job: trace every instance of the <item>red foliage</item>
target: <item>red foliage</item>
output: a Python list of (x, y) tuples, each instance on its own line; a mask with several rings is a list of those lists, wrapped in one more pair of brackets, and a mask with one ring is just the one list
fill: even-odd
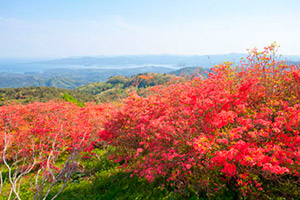
[[(32, 170), (36, 171), (43, 170), (43, 176), (47, 176), (69, 166), (65, 165), (70, 154), (76, 152), (76, 154), (85, 151), (89, 151), (93, 148), (92, 143), (98, 140), (98, 131), (102, 129), (102, 123), (109, 114), (109, 106), (104, 104), (102, 105), (91, 105), (87, 104), (86, 107), (82, 108), (73, 103), (63, 102), (52, 102), (40, 103), (38, 102), (26, 105), (14, 104), (0, 107), (0, 167), (4, 166), (5, 162), (15, 168), (17, 173), (27, 173)], [(74, 164), (77, 159), (72, 157)]]
[[(288, 65), (275, 58), (276, 46), (272, 45), (261, 52), (255, 50), (251, 51), (248, 57), (237, 66), (230, 63), (224, 63), (216, 66), (206, 79), (197, 78), (184, 82), (150, 88), (152, 96), (142, 97), (133, 92), (118, 108), (108, 105), (87, 105), (81, 108), (71, 103), (61, 102), (36, 103), (25, 105), (12, 104), (0, 107), (0, 166), (5, 161), (22, 161), (23, 165), (18, 168), (26, 167), (37, 161), (36, 169), (49, 168), (60, 171), (54, 162), (75, 151), (91, 151), (93, 142), (104, 140), (117, 147), (117, 151), (111, 158), (118, 162), (122, 161), (122, 166), (132, 172), (151, 181), (159, 176), (179, 189), (191, 186), (199, 193), (211, 194), (224, 192), (229, 189), (239, 191), (244, 195), (254, 195), (271, 194), (275, 186), (276, 192), (289, 197), (299, 195), (300, 151), (300, 71), (299, 66)], [(44, 176), (49, 176), (50, 170), (46, 170)]]
[(300, 114), (300, 94), (299, 67), (285, 64), (275, 58), (276, 45), (272, 45), (261, 52), (251, 51), (246, 59), (239, 66), (235, 67), (230, 63), (225, 63), (215, 67), (207, 79), (194, 78), (193, 80), (182, 83), (152, 88), (153, 95), (143, 98), (133, 93), (130, 97), (125, 100), (122, 109), (115, 113), (112, 119), (106, 123), (105, 130), (101, 132), (101, 136), (117, 147), (118, 151), (115, 156), (116, 161), (123, 160), (126, 168), (138, 175), (152, 181), (157, 177), (162, 176), (179, 187), (191, 185), (198, 191), (213, 192), (212, 188), (219, 190), (230, 184), (234, 184), (238, 190), (245, 194), (258, 192), (262, 190), (261, 183), (267, 180), (281, 182), (298, 180), (300, 169), (300, 138), (299, 134)]

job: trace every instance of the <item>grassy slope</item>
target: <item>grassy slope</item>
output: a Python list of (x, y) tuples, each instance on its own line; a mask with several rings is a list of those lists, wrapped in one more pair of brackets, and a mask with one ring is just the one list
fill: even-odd
[[(111, 161), (107, 159), (107, 154), (109, 154), (110, 150), (97, 150), (95, 151), (98, 155), (98, 159), (95, 157), (86, 160), (82, 162), (82, 170), (76, 172), (73, 176), (71, 181), (62, 193), (56, 198), (59, 200), (65, 200), (69, 199), (76, 200), (87, 200), (85, 199), (94, 200), (121, 200), (132, 199), (136, 200), (153, 199), (153, 200), (160, 199), (198, 199), (196, 195), (190, 192), (188, 192), (184, 195), (179, 194), (174, 192), (172, 188), (163, 189), (159, 186), (162, 180), (158, 180), (152, 184), (143, 179), (139, 179), (136, 177), (130, 177), (130, 173), (127, 173), (118, 168), (119, 164)], [(33, 187), (34, 179), (31, 177), (24, 180), (21, 189), (20, 197), (24, 200), (28, 200), (33, 198), (33, 193), (31, 187)], [(9, 193), (8, 180), (5, 180), (3, 190), (0, 196), (0, 200), (6, 200)], [(59, 187), (55, 187), (52, 191), (47, 199), (51, 199), (59, 189)], [(5, 177), (6, 170), (2, 173)]]
[(59, 197), (58, 199), (72, 199), (76, 200), (85, 199), (153, 199), (171, 199), (167, 197), (175, 198), (174, 193), (166, 190), (161, 189), (157, 183), (149, 183), (145, 180), (140, 180), (136, 177), (130, 177), (130, 173), (123, 172), (118, 168), (118, 164), (112, 162), (106, 159), (105, 151), (101, 156), (103, 158), (99, 160), (95, 159), (91, 162), (91, 160), (85, 163), (87, 169), (85, 170), (89, 170), (93, 173), (86, 177), (82, 177), (77, 179), (70, 184)]

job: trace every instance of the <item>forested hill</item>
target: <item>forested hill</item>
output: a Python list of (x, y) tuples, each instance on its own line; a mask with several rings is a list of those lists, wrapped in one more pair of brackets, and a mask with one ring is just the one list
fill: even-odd
[(142, 73), (144, 74), (135, 75), (131, 77), (121, 76), (113, 76), (109, 78), (106, 82), (97, 82), (84, 85), (74, 89), (64, 89), (52, 87), (32, 87), (10, 88), (0, 88), (0, 105), (2, 105), (6, 102), (8, 103), (13, 101), (25, 104), (37, 101), (41, 102), (45, 102), (51, 100), (58, 100), (63, 98), (67, 95), (69, 95), (78, 101), (83, 103), (91, 101), (99, 103), (97, 102), (117, 101), (126, 97), (130, 91), (137, 90), (141, 93), (143, 88), (164, 84), (172, 80), (177, 77), (175, 75), (155, 73)]
[(73, 89), (79, 86), (95, 82), (103, 82), (107, 80), (111, 77), (120, 75), (129, 77), (141, 73), (153, 72), (156, 73), (167, 73), (175, 70), (172, 68), (147, 66), (147, 67), (134, 68), (118, 69), (65, 69), (61, 68), (57, 69), (49, 69), (42, 72), (32, 72), (20, 73), (4, 72), (0, 73), (0, 88), (8, 88), (29, 87), (33, 86), (36, 87), (40, 87), (44, 86), (62, 88)]
[(151, 73), (145, 73), (143, 74), (135, 75), (131, 77), (121, 76), (115, 76), (111, 77), (105, 82), (100, 82), (92, 83), (78, 87), (74, 90), (94, 95), (97, 102), (117, 101), (124, 98), (128, 96), (131, 91), (136, 91), (141, 94), (145, 92), (144, 88), (146, 88), (167, 83), (175, 79), (177, 76), (169, 74)]
[(95, 101), (95, 97), (92, 95), (78, 91), (74, 90), (56, 88), (52, 87), (24, 87), (22, 88), (0, 88), (0, 105), (3, 105), (5, 103), (16, 102), (25, 104), (37, 101), (42, 102), (46, 102), (50, 100), (58, 100), (63, 98), (66, 94), (71, 96), (75, 98), (80, 102), (82, 102)]

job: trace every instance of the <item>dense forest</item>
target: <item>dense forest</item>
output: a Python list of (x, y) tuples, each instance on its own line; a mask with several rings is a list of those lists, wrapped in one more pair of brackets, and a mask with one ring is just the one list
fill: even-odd
[(273, 44), (261, 51), (255, 49), (240, 63), (223, 62), (207, 71), (198, 70), (187, 77), (167, 74), (145, 73), (132, 76), (113, 76), (104, 82), (91, 83), (71, 90), (64, 89), (37, 87), (6, 89), (0, 89), (1, 104), (0, 109), (0, 199), (300, 199), (300, 66), (296, 63), (286, 63), (276, 57), (277, 46)]
[(136, 91), (140, 94), (146, 95), (146, 91), (145, 88), (168, 83), (175, 80), (176, 76), (168, 74), (152, 73), (144, 73), (142, 74), (134, 75), (130, 77), (122, 76), (113, 76), (109, 78), (106, 82), (96, 82), (81, 86), (74, 89), (64, 89), (52, 87), (34, 87), (12, 88), (0, 88), (0, 105), (7, 103), (15, 102), (24, 104), (36, 102), (46, 102), (51, 100), (55, 100), (66, 99), (66, 95), (69, 95), (78, 100), (78, 102), (84, 103), (89, 102), (96, 102), (94, 103), (106, 102), (119, 101), (127, 97), (130, 92)]

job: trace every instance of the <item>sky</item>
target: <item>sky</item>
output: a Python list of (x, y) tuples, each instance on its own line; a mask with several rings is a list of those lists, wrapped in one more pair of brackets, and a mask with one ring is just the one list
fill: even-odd
[(78, 56), (100, 56), (158, 54), (209, 55), (207, 54), (247, 53), (246, 49), (250, 49), (255, 47), (262, 48), (276, 41), (280, 46), (280, 53), (294, 55), (300, 55), (300, 0), (294, 0), (154, 0), (0, 0), (0, 58), (54, 58)]

